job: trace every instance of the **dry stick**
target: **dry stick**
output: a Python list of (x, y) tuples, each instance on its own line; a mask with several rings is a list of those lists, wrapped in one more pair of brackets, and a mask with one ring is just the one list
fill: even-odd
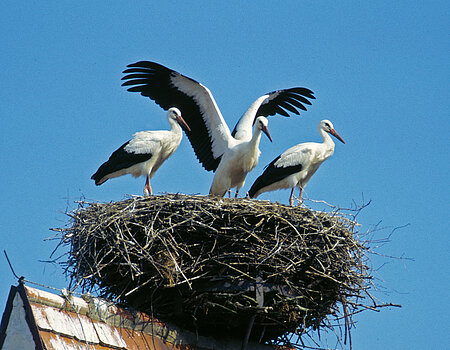
[(168, 248), (164, 240), (161, 240), (161, 241), (166, 248), (169, 255), (172, 260), (173, 261), (176, 268), (181, 274), (187, 283), (190, 289), (192, 289), (192, 286), (189, 280), (184, 273), (174, 257), (173, 257), (172, 253)]

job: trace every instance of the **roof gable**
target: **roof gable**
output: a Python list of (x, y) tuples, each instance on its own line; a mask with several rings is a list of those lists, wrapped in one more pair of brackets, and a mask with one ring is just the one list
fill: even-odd
[[(138, 350), (192, 349), (203, 350), (213, 349), (222, 350), (241, 348), (242, 339), (228, 339), (219, 341), (212, 338), (197, 336), (191, 332), (183, 331), (175, 326), (162, 322), (145, 314), (119, 308), (110, 302), (87, 295), (81, 298), (73, 296), (63, 292), (61, 296), (26, 286), (21, 282), (17, 288), (12, 286), (0, 328), (0, 349), (15, 349), (78, 350), (86, 347), (92, 350)], [(270, 350), (272, 346), (248, 343), (246, 350)], [(20, 332), (20, 337), (16, 336)]]
[(8, 319), (2, 327), (0, 334), (4, 335), (0, 340), (0, 348), (5, 349), (35, 349), (35, 343), (26, 319), (26, 315), (24, 303), (19, 294), (14, 291), (12, 286), (8, 303), (10, 307), (6, 309), (4, 314)]

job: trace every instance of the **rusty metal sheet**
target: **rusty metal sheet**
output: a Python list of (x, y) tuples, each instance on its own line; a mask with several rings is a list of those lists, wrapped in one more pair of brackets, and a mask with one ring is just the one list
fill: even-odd
[(95, 344), (78, 341), (76, 339), (64, 337), (64, 336), (50, 332), (40, 330), (40, 334), (41, 338), (47, 350), (78, 350), (82, 349), (97, 350), (111, 350), (111, 347), (105, 347), (99, 344)]
[(170, 350), (179, 349), (176, 347), (172, 344), (166, 343), (159, 338), (147, 334), (126, 329), (120, 329), (120, 333), (123, 339), (127, 345), (127, 349), (134, 350)]
[(40, 305), (35, 303), (30, 303), (37, 326), (41, 329), (52, 331), (58, 334), (84, 341), (91, 343), (100, 343), (99, 339), (91, 320), (86, 315), (79, 315), (75, 313), (57, 309), (52, 307)]
[(112, 346), (120, 348), (126, 348), (127, 343), (123, 340), (119, 330), (120, 328), (112, 326), (102, 322), (93, 321), (94, 330), (95, 329), (101, 344)]

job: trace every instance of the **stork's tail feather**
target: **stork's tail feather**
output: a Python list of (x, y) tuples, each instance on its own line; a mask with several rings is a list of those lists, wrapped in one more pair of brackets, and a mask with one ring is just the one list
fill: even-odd
[(262, 188), (261, 184), (262, 186), (261, 176), (255, 180), (255, 181), (248, 192), (249, 197), (251, 198), (255, 198), (257, 197), (256, 193)]
[(91, 179), (95, 181), (95, 185), (99, 186), (100, 185), (102, 184), (107, 180), (101, 181), (103, 177), (104, 176), (100, 175), (98, 171), (96, 173), (91, 176)]
[(92, 180), (94, 180), (96, 185), (98, 186), (102, 184), (108, 180), (108, 177), (104, 177), (111, 173), (111, 168), (108, 162), (108, 161), (104, 163), (99, 167), (99, 168), (91, 177)]
[(264, 187), (272, 183), (273, 181), (271, 174), (273, 171), (275, 162), (281, 157), (279, 155), (278, 157), (274, 159), (271, 163), (266, 166), (264, 171), (263, 172), (255, 181), (251, 187), (248, 193), (250, 198), (255, 198), (259, 195), (255, 194)]

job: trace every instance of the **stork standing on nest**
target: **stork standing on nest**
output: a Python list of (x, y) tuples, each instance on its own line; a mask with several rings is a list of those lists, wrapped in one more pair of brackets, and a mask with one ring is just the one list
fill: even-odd
[(172, 107), (167, 111), (167, 118), (171, 127), (171, 130), (145, 131), (139, 132), (133, 135), (133, 138), (124, 144), (112, 154), (108, 160), (100, 166), (96, 173), (90, 178), (94, 180), (96, 185), (101, 185), (109, 179), (132, 173), (133, 177), (146, 176), (146, 181), (144, 191), (144, 195), (152, 195), (152, 189), (149, 181), (162, 164), (173, 154), (180, 144), (182, 137), (181, 126), (187, 131), (191, 130), (183, 118), (179, 109)]
[(236, 197), (239, 190), (244, 184), (246, 175), (256, 167), (259, 157), (259, 147), (261, 131), (265, 133), (271, 139), (267, 126), (267, 116), (278, 114), (289, 116), (288, 111), (299, 115), (298, 109), (306, 110), (305, 104), (311, 105), (309, 99), (314, 99), (313, 92), (308, 89), (298, 87), (270, 92), (258, 98), (249, 108), (240, 119), (231, 133), (209, 89), (196, 81), (177, 72), (154, 62), (141, 61), (130, 65), (128, 69), (124, 71), (124, 86), (130, 86), (127, 91), (136, 92), (153, 100), (164, 109), (175, 106), (181, 109), (185, 119), (192, 129), (186, 133), (198, 159), (206, 170), (216, 172), (210, 191), (211, 195), (224, 196), (229, 189), (236, 187)]
[(291, 194), (289, 198), (289, 202), (292, 207), (293, 203), (293, 197), (295, 186), (300, 188), (299, 202), (301, 201), (304, 187), (323, 162), (331, 156), (334, 152), (335, 145), (332, 139), (329, 135), (332, 135), (345, 144), (344, 141), (335, 130), (332, 123), (328, 120), (322, 120), (319, 124), (318, 128), (319, 132), (323, 139), (323, 143), (315, 143), (311, 142), (299, 144), (290, 148), (276, 158), (267, 166), (262, 175), (259, 176), (251, 187), (248, 193), (250, 198), (256, 198), (262, 193), (279, 189), (292, 188)]

